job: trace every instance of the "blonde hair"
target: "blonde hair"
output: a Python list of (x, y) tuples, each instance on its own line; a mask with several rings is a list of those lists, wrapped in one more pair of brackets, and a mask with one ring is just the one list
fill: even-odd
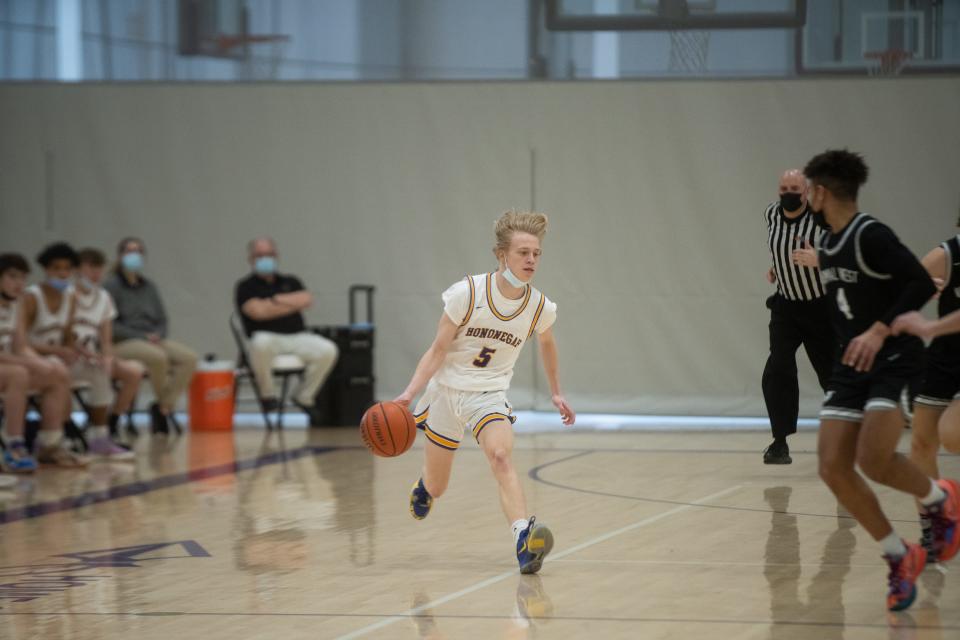
[(548, 219), (546, 215), (542, 213), (527, 211), (508, 210), (497, 219), (494, 225), (494, 230), (496, 241), (493, 251), (496, 256), (500, 250), (505, 252), (509, 249), (513, 234), (517, 232), (527, 233), (536, 236), (541, 242), (547, 230)]

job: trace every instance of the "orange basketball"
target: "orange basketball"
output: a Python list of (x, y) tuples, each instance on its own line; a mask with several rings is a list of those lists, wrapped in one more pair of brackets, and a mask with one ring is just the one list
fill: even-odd
[(360, 427), (361, 438), (368, 449), (377, 456), (388, 457), (399, 456), (408, 450), (414, 442), (416, 435), (416, 424), (413, 416), (405, 407), (393, 402), (388, 401), (375, 404), (366, 411), (361, 420)]

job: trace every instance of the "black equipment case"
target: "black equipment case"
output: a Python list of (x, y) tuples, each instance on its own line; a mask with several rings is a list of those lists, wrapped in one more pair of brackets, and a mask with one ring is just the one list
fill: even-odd
[[(373, 353), (374, 343), (373, 298), (375, 288), (370, 285), (352, 285), (349, 290), (349, 324), (313, 327), (314, 332), (335, 342), (339, 350), (339, 357), (334, 369), (316, 395), (316, 407), (321, 414), (323, 424), (334, 426), (358, 425), (363, 414), (374, 402), (374, 382)], [(366, 299), (366, 322), (358, 323), (358, 299), (361, 295)]]

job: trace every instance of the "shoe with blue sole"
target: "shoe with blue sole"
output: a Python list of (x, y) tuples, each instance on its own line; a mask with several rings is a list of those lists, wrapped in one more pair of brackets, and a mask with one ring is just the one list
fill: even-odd
[(544, 560), (548, 553), (552, 550), (554, 542), (553, 535), (549, 528), (544, 525), (536, 523), (536, 517), (531, 517), (527, 528), (521, 532), (517, 542), (517, 557), (521, 574), (536, 574), (541, 568)]

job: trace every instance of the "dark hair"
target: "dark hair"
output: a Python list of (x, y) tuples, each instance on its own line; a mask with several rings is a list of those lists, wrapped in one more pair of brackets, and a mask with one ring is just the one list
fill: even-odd
[(867, 181), (869, 170), (860, 154), (845, 150), (828, 150), (812, 158), (804, 168), (804, 175), (812, 182), (823, 186), (833, 193), (835, 197), (845, 200), (856, 200), (859, 188)]
[(139, 244), (143, 248), (144, 254), (146, 250), (145, 244), (142, 239), (132, 236), (127, 236), (120, 240), (117, 246), (117, 256), (122, 255), (127, 244), (133, 242)]
[(13, 253), (0, 254), (0, 276), (11, 270), (19, 271), (25, 274), (30, 273), (30, 268), (27, 260), (21, 254)]
[(94, 248), (83, 248), (78, 253), (79, 264), (84, 265), (84, 264), (99, 267), (106, 264), (106, 257), (104, 253), (98, 249)]
[(58, 242), (47, 246), (36, 258), (36, 262), (45, 268), (49, 266), (54, 260), (68, 260), (73, 267), (78, 266), (79, 262), (78, 254), (69, 244), (62, 242)]

